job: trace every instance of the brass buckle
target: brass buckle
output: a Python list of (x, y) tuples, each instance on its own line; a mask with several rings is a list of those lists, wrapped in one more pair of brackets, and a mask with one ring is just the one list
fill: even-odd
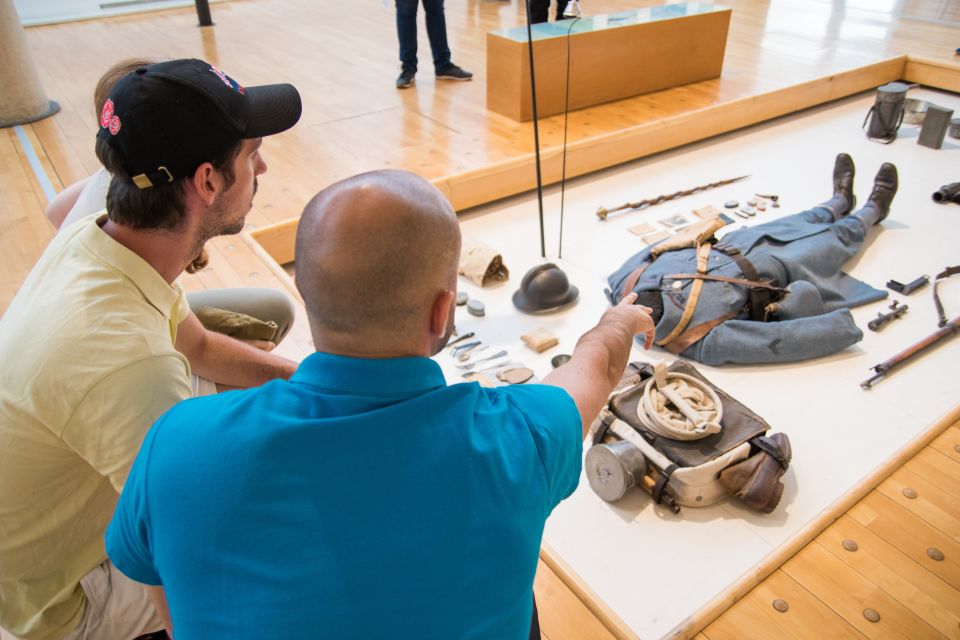
[(153, 185), (149, 178), (144, 174), (140, 174), (132, 177), (133, 183), (140, 189), (146, 189), (152, 187)]
[[(146, 189), (155, 185), (146, 174), (140, 174), (132, 177), (133, 183), (140, 189)], [(159, 166), (156, 172), (158, 174), (165, 174), (167, 183), (173, 183), (174, 178), (168, 168), (164, 166)]]

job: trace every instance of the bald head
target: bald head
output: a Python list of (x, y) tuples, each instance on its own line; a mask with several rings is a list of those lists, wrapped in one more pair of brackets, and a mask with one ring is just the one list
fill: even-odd
[(414, 339), (427, 328), (432, 306), (441, 292), (455, 290), (461, 240), (459, 226), (450, 202), (433, 186), (414, 174), (398, 171), (377, 171), (348, 178), (323, 190), (307, 204), (300, 220), (296, 245), (296, 281), (307, 308), (315, 338), (325, 343), (356, 343), (375, 351)]

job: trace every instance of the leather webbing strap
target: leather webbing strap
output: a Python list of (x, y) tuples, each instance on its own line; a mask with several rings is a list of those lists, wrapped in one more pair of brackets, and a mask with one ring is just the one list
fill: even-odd
[(939, 327), (945, 327), (948, 321), (945, 315), (944, 309), (939, 297), (937, 289), (940, 280), (960, 273), (960, 265), (952, 267), (948, 267), (942, 272), (936, 275), (934, 279), (933, 290), (933, 297), (935, 306), (939, 320)]
[[(694, 280), (690, 294), (677, 325), (671, 330), (669, 334), (655, 343), (660, 346), (665, 346), (678, 337), (686, 328), (693, 315), (703, 287), (703, 278)], [(698, 274), (706, 276), (707, 267), (707, 263), (711, 249), (711, 243), (705, 243), (697, 248), (697, 268)], [(676, 279), (677, 275), (668, 277)]]
[(651, 263), (649, 261), (642, 264), (629, 274), (625, 280), (620, 292), (619, 300), (622, 300), (625, 296), (631, 292), (642, 274)]
[(768, 281), (751, 280), (706, 274), (675, 274), (668, 276), (664, 276), (664, 279), (671, 279), (678, 280), (685, 279), (718, 281), (749, 287), (756, 287), (778, 292), (782, 291), (782, 288), (772, 284)]
[(690, 346), (704, 337), (714, 328), (722, 323), (735, 317), (740, 314), (740, 311), (733, 311), (729, 313), (706, 322), (701, 323), (690, 328), (664, 348), (677, 356)]
[(663, 492), (667, 485), (670, 478), (674, 472), (678, 468), (676, 464), (672, 464), (665, 469), (664, 468), (651, 491), (655, 503), (661, 503)]

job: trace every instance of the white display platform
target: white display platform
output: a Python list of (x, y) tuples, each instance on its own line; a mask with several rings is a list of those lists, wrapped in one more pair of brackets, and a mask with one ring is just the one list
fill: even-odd
[[(613, 506), (598, 499), (583, 476), (576, 492), (558, 507), (548, 521), (543, 541), (583, 584), (638, 636), (648, 640), (670, 636), (689, 618), (862, 481), (869, 473), (960, 402), (960, 339), (954, 339), (892, 374), (869, 392), (858, 387), (875, 365), (938, 329), (930, 286), (909, 297), (892, 294), (889, 300), (852, 310), (865, 335), (860, 343), (833, 356), (795, 364), (713, 368), (694, 363), (709, 378), (790, 436), (794, 455), (781, 505), (770, 515), (755, 514), (733, 500), (705, 509), (684, 508), (678, 516), (655, 504), (639, 489)], [(550, 371), (550, 357), (572, 351), (577, 337), (594, 324), (608, 304), (602, 293), (606, 276), (644, 245), (627, 227), (683, 213), (693, 222), (692, 209), (733, 199), (745, 203), (755, 192), (780, 194), (783, 207), (758, 214), (752, 225), (808, 208), (830, 197), (832, 165), (837, 152), (851, 153), (857, 166), (856, 195), (865, 202), (880, 162), (891, 161), (899, 168), (900, 188), (887, 221), (875, 229), (862, 256), (845, 265), (848, 273), (880, 289), (890, 278), (906, 282), (960, 262), (960, 205), (935, 205), (930, 195), (943, 184), (960, 180), (960, 141), (948, 137), (941, 151), (916, 145), (919, 127), (904, 125), (893, 145), (868, 142), (860, 126), (873, 100), (872, 92), (572, 181), (567, 186), (563, 260), (556, 260), (560, 194), (557, 187), (546, 190), (547, 257), (561, 266), (580, 290), (580, 304), (560, 313), (538, 317), (518, 313), (509, 301), (526, 271), (541, 261), (535, 196), (522, 196), (479, 208), (462, 217), (464, 235), (496, 247), (511, 270), (510, 281), (484, 290), (461, 278), (460, 288), (486, 304), (486, 317), (475, 318), (458, 309), (457, 329), (472, 332), (491, 345), (486, 354), (504, 348), (542, 377)], [(635, 212), (614, 215), (601, 223), (594, 213), (599, 206), (610, 207), (744, 174), (753, 175), (745, 181)], [(522, 344), (519, 336), (542, 325), (560, 337), (560, 345), (539, 356)], [(909, 304), (910, 312), (875, 334), (865, 324), (894, 299)], [(960, 314), (960, 277), (947, 280), (939, 288), (949, 319)], [(960, 96), (915, 88), (909, 95), (960, 111)], [(674, 356), (656, 348), (647, 353), (635, 347), (633, 360), (672, 360)], [(438, 357), (451, 383), (461, 378), (446, 354)]]

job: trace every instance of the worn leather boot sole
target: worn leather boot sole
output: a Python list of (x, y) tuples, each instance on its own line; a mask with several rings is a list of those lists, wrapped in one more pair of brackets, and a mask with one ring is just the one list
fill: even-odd
[[(720, 475), (720, 483), (748, 506), (763, 513), (770, 513), (775, 509), (781, 499), (784, 487), (779, 479), (786, 470), (785, 466), (767, 452), (760, 452), (743, 461), (724, 470)], [(788, 437), (780, 432), (769, 437), (778, 447), (784, 459), (788, 463), (792, 457), (792, 451)]]

